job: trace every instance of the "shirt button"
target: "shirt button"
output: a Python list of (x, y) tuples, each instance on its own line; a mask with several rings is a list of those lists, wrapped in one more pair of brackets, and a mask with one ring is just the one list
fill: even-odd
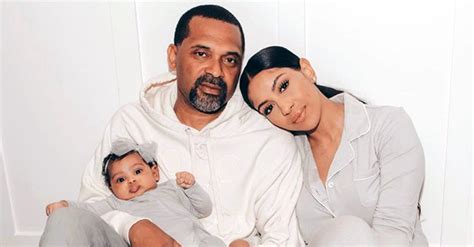
[(329, 187), (327, 188), (333, 188), (334, 186), (334, 182), (330, 181), (327, 186)]

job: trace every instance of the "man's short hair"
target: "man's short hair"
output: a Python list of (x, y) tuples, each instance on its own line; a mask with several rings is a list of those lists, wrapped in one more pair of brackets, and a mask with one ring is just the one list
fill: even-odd
[(234, 15), (226, 9), (220, 6), (216, 5), (201, 5), (193, 8), (184, 13), (179, 20), (176, 27), (174, 35), (174, 44), (177, 46), (181, 44), (185, 38), (187, 38), (189, 34), (189, 23), (193, 17), (197, 16), (202, 17), (218, 20), (234, 25), (238, 27), (241, 35), (242, 51), (243, 53), (245, 50), (245, 40), (244, 33), (242, 27), (240, 23)]

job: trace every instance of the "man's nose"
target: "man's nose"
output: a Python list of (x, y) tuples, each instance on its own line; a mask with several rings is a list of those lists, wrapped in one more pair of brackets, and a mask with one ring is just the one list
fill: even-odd
[(223, 77), (223, 73), (222, 64), (219, 59), (214, 59), (210, 60), (205, 72), (206, 72), (214, 76), (215, 77)]

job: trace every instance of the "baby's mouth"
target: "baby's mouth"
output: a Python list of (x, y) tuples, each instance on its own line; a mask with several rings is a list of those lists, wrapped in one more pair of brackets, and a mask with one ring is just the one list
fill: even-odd
[(131, 186), (130, 190), (129, 188), (129, 193), (134, 193), (138, 192), (141, 186), (139, 185), (135, 185), (137, 186)]

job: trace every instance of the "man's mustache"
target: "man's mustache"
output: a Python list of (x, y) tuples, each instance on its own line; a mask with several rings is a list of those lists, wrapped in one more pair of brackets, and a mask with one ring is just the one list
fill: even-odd
[(211, 74), (209, 73), (207, 73), (197, 78), (195, 84), (195, 89), (204, 83), (207, 83), (220, 87), (220, 88), (225, 90), (227, 88), (227, 84), (225, 82), (222, 77), (215, 77)]

